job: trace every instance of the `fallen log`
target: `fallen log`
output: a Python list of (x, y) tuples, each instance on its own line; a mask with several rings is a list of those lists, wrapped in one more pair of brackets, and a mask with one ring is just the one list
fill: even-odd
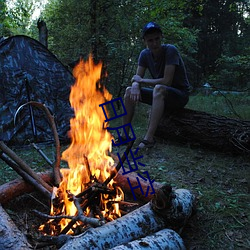
[[(29, 193), (34, 191), (35, 190), (33, 186), (21, 179), (16, 179), (12, 181), (11, 181), (0, 186), (0, 202), (1, 204), (5, 204), (9, 201), (15, 198), (24, 194), (25, 193)], [(127, 181), (127, 177), (129, 177), (132, 186), (138, 185), (137, 181), (136, 177), (137, 177), (136, 173), (131, 173), (126, 175), (122, 175), (120, 171), (116, 176), (114, 179), (117, 183), (122, 183), (122, 189), (125, 193), (125, 196), (131, 192), (131, 190), (129, 185)], [(149, 194), (146, 198), (139, 189), (135, 189), (134, 192), (139, 201), (145, 204), (146, 203), (151, 200), (153, 196)], [(36, 174), (44, 181), (50, 184), (53, 182), (53, 173), (50, 171), (46, 171), (48, 172), (38, 173)], [(142, 179), (141, 179), (140, 183), (145, 194), (148, 186), (148, 183)], [(154, 182), (153, 186), (155, 190), (159, 189), (162, 185), (162, 184), (158, 182)]]
[(143, 249), (152, 250), (160, 250), (164, 249), (173, 250), (184, 250), (186, 249), (183, 241), (181, 237), (174, 230), (168, 229), (163, 229), (153, 234), (140, 239), (129, 242), (125, 244), (120, 245), (113, 248), (110, 250), (145, 250)]
[[(178, 192), (174, 192), (175, 197), (174, 197), (171, 189), (163, 187), (162, 192), (158, 195), (154, 196), (153, 200), (126, 215), (97, 228), (92, 228), (80, 235), (69, 239), (60, 249), (62, 250), (77, 249), (108, 249), (119, 245), (124, 244), (156, 232), (172, 225), (172, 221), (168, 219), (171, 214), (175, 217), (173, 221), (178, 222), (178, 226), (183, 226), (192, 213), (192, 208), (194, 204), (194, 196), (187, 190), (182, 189)], [(184, 200), (180, 201), (182, 197)], [(183, 219), (182, 223), (179, 222)], [(177, 227), (177, 225), (173, 226)]]
[(187, 221), (196, 211), (196, 199), (194, 195), (190, 191), (186, 189), (180, 189), (172, 190), (171, 186), (167, 185), (163, 185), (160, 189), (159, 188), (153, 198), (150, 202), (153, 210), (165, 220), (167, 227), (175, 230), (181, 232)]
[(246, 154), (250, 152), (250, 121), (246, 121), (210, 114), (204, 112), (187, 109), (183, 109), (175, 113), (169, 115), (165, 115), (161, 120), (156, 132), (154, 136), (167, 140), (172, 140), (187, 143), (191, 145), (195, 145), (199, 144), (210, 149), (215, 149), (224, 152), (244, 153)]
[[(0, 204), (5, 204), (12, 200), (13, 199), (22, 195), (26, 193), (30, 193), (34, 191), (35, 190), (34, 186), (28, 183), (22, 179), (16, 179), (12, 181), (11, 181), (0, 186)], [(48, 171), (49, 172), (37, 173), (37, 174), (42, 180), (48, 183), (54, 182), (53, 181), (53, 173)]]
[(25, 162), (13, 151), (2, 141), (0, 141), (0, 148), (4, 153), (5, 154), (13, 161), (27, 174), (44, 187), (44, 189), (45, 189), (51, 193), (52, 191), (52, 187), (45, 182), (37, 176), (37, 174), (30, 168), (26, 162)]
[[(44, 188), (44, 186), (39, 183), (41, 182), (38, 182), (27, 173), (14, 162), (10, 159), (3, 153), (0, 153), (0, 158), (4, 161), (16, 171), (26, 182), (30, 184), (34, 187), (42, 194), (50, 200), (51, 194), (48, 190)], [(44, 183), (48, 184), (45, 182), (44, 182)]]
[[(132, 196), (132, 192), (128, 182), (127, 179), (128, 177), (129, 179), (132, 187), (139, 185), (138, 184), (137, 177), (138, 177), (136, 172), (132, 172), (128, 174), (124, 175), (122, 175), (122, 171), (119, 171), (117, 175), (115, 176), (114, 181), (119, 184), (123, 184), (122, 185), (121, 187), (125, 194), (125, 201), (128, 196)], [(148, 196), (143, 195), (140, 189), (134, 189), (133, 191), (136, 197), (140, 202), (145, 203), (149, 202), (152, 199), (153, 195), (149, 192)], [(142, 179), (140, 179), (141, 188), (142, 188), (144, 194), (146, 194), (148, 186), (149, 186), (148, 182)], [(164, 185), (158, 182), (154, 182), (153, 185), (155, 191), (159, 189)], [(126, 172), (127, 171), (129, 170), (125, 168)]]
[(32, 248), (25, 237), (18, 229), (11, 219), (5, 211), (0, 204), (0, 249), (11, 250), (23, 250), (32, 249)]

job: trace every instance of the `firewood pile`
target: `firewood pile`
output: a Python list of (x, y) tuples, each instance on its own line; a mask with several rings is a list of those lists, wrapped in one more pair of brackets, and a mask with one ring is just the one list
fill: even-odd
[[(119, 173), (119, 164), (117, 164), (116, 169), (104, 183), (100, 183), (96, 179), (91, 185), (78, 195), (74, 195), (68, 191), (68, 199), (74, 204), (77, 209), (76, 215), (72, 217), (68, 217), (62, 214), (53, 216), (36, 211), (33, 211), (36, 216), (40, 217), (44, 220), (56, 222), (62, 219), (66, 219), (70, 220), (67, 226), (56, 235), (51, 233), (28, 241), (25, 235), (20, 232), (2, 207), (0, 207), (1, 221), (1, 229), (0, 246), (5, 247), (2, 249), (36, 249), (51, 246), (62, 249), (143, 249), (147, 246), (147, 249), (185, 249), (185, 245), (180, 235), (181, 231), (193, 213), (195, 208), (195, 197), (189, 190), (183, 189), (178, 189), (174, 190), (168, 185), (163, 186), (159, 183), (154, 183), (156, 193), (147, 197), (142, 196), (140, 190), (134, 190), (138, 201), (125, 201), (109, 202), (108, 207), (113, 203), (119, 203), (121, 211), (121, 217), (115, 215), (112, 221), (104, 218), (100, 211), (100, 194), (105, 195), (109, 197), (117, 193), (117, 190), (108, 188), (106, 184), (113, 179), (118, 183), (125, 194), (129, 194), (131, 191), (124, 176)], [(49, 204), (55, 188), (55, 171), (39, 174), (35, 173), (24, 160), (18, 157), (4, 142), (0, 142), (1, 158), (21, 176), (24, 180), (15, 180), (9, 187), (7, 184), (0, 187), (1, 192), (0, 199), (0, 204), (6, 204), (12, 199), (19, 195), (36, 190), (47, 199)], [(60, 207), (62, 200), (58, 196), (53, 202), (56, 206)], [(130, 177), (131, 183), (136, 183), (136, 175), (131, 172)], [(84, 211), (87, 207), (91, 207), (92, 211), (86, 215)], [(142, 189), (147, 190), (147, 183), (142, 183)]]

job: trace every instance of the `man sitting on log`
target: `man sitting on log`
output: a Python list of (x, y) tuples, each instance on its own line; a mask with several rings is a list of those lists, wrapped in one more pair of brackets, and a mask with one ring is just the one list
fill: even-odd
[[(190, 84), (188, 80), (184, 63), (176, 47), (170, 44), (162, 44), (162, 31), (160, 26), (153, 22), (149, 22), (144, 27), (142, 31), (142, 37), (147, 48), (140, 52), (136, 74), (132, 78), (132, 86), (127, 88), (124, 97), (124, 102), (127, 113), (127, 115), (123, 117), (123, 124), (131, 123), (134, 114), (135, 104), (139, 101), (153, 106), (152, 107), (148, 129), (144, 138), (140, 143), (138, 147), (141, 148), (148, 148), (153, 147), (155, 143), (154, 139), (154, 135), (161, 118), (164, 112), (170, 112), (174, 110), (182, 108), (187, 104), (189, 97)], [(129, 135), (129, 128), (127, 125), (125, 134), (124, 130), (120, 140), (126, 140), (126, 134)], [(147, 68), (152, 76), (152, 80), (144, 77)]]

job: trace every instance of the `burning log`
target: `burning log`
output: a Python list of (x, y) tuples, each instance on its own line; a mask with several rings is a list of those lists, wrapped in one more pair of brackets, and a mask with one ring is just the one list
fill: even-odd
[(32, 249), (32, 248), (25, 237), (24, 236), (17, 228), (13, 222), (5, 211), (0, 204), (0, 249), (11, 250), (23, 250)]
[(106, 224), (104, 226), (96, 228), (92, 228), (84, 233), (69, 240), (62, 246), (61, 250), (75, 249), (79, 249), (83, 248), (87, 250), (88, 249), (108, 249), (120, 244), (126, 243), (136, 239), (140, 237), (143, 237), (153, 232), (155, 232), (165, 227), (164, 221), (160, 219), (160, 217), (155, 214), (151, 208), (149, 203), (136, 210), (124, 216)]
[(186, 249), (183, 241), (181, 237), (174, 230), (168, 229), (163, 229), (153, 234), (140, 239), (129, 242), (125, 244), (120, 245), (113, 248), (110, 250), (145, 250), (143, 249), (152, 250), (160, 249), (177, 250), (184, 250)]
[[(29, 193), (34, 191), (34, 185), (31, 184), (21, 179), (16, 179), (12, 181), (11, 181), (0, 186), (0, 204), (5, 204), (12, 200), (13, 199), (24, 194), (25, 193)], [(53, 179), (53, 176), (51, 172), (45, 172), (41, 173), (37, 173), (38, 177), (47, 183), (51, 183)]]
[(177, 229), (184, 226), (187, 220), (192, 214), (195, 201), (195, 197), (188, 190), (182, 189), (174, 191), (168, 186), (164, 186), (154, 197), (151, 202), (149, 202), (141, 207), (126, 215), (104, 225), (104, 226), (96, 228), (92, 228), (80, 235), (70, 239), (62, 246), (61, 250), (76, 249), (80, 249), (84, 247), (84, 249), (105, 249), (114, 247), (118, 245), (124, 244), (156, 232), (167, 227), (173, 227)]
[[(128, 177), (132, 186), (137, 186), (138, 184), (138, 182), (136, 178), (138, 173), (132, 172), (126, 175), (123, 175), (120, 170), (120, 172), (115, 176), (114, 181), (118, 183), (122, 183), (122, 188), (125, 193), (126, 194), (127, 194), (131, 193), (131, 189), (127, 180)], [(153, 196), (149, 192), (148, 196), (143, 195), (140, 189), (135, 189), (133, 190), (136, 197), (139, 201), (145, 204), (151, 200)], [(141, 187), (145, 195), (148, 187), (148, 183), (142, 179), (140, 181)], [(156, 190), (162, 187), (164, 185), (158, 182), (154, 182), (153, 185), (155, 190)], [(129, 170), (125, 168), (126, 172), (129, 171)]]
[[(25, 181), (21, 179), (17, 179), (10, 182), (4, 184), (0, 186), (0, 204), (4, 204), (13, 199), (25, 193), (28, 193), (34, 191), (34, 186), (31, 185)], [(114, 179), (117, 183), (122, 183), (122, 188), (125, 193), (130, 194), (128, 193), (132, 191), (131, 190), (126, 178), (129, 177), (132, 186), (135, 186), (137, 179), (136, 181), (136, 176), (138, 176), (134, 173), (130, 173), (129, 175), (122, 175), (122, 174), (118, 172)], [(152, 195), (149, 194), (147, 197), (143, 196), (140, 190), (135, 188), (134, 192), (136, 196), (142, 203), (146, 203), (152, 199)], [(51, 183), (53, 180), (53, 175), (49, 170), (48, 172), (38, 173), (36, 174), (40, 177), (39, 178), (48, 183)], [(141, 182), (142, 190), (146, 192), (148, 186), (147, 182), (142, 179)], [(158, 182), (154, 182), (154, 187), (156, 190), (163, 186), (162, 185), (162, 184)], [(11, 165), (7, 163), (9, 166)], [(92, 189), (92, 187), (89, 188)]]

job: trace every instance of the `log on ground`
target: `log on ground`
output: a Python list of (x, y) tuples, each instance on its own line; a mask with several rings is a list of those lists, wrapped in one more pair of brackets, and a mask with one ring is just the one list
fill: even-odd
[[(29, 193), (35, 191), (35, 188), (30, 184), (26, 182), (22, 179), (19, 178), (4, 184), (0, 186), (0, 202), (1, 204), (5, 204), (9, 202), (9, 201), (26, 193)], [(132, 186), (138, 185), (137, 178), (136, 180), (137, 174), (132, 172), (133, 173), (131, 173), (127, 175), (122, 175), (122, 173), (118, 173), (116, 177), (114, 178), (117, 183), (122, 183), (122, 187), (121, 185), (122, 190), (126, 193), (131, 193), (131, 190), (129, 185), (127, 181), (127, 177), (129, 177)], [(149, 193), (150, 194), (146, 197), (141, 193), (140, 189), (135, 189), (134, 192), (139, 201), (145, 204), (146, 203), (151, 200), (153, 196)], [(53, 175), (52, 171), (48, 171), (46, 172), (38, 173), (38, 176), (44, 181), (48, 183), (52, 183), (53, 181)], [(148, 183), (142, 179), (140, 183), (145, 194), (148, 186)], [(159, 189), (162, 185), (162, 184), (158, 182), (154, 182), (154, 186), (153, 184), (155, 190)]]
[(25, 250), (32, 249), (26, 238), (18, 229), (9, 216), (5, 211), (0, 204), (0, 249), (11, 250)]
[[(119, 245), (133, 241), (151, 234), (168, 227), (173, 227), (172, 222), (174, 222), (174, 227), (183, 226), (191, 215), (194, 202), (194, 196), (187, 190), (182, 189), (179, 193), (174, 192), (175, 196), (172, 195), (172, 192), (169, 188), (167, 193), (163, 186), (162, 191), (153, 197), (152, 202), (149, 202), (141, 207), (126, 215), (97, 228), (92, 228), (80, 235), (70, 239), (62, 246), (61, 250), (80, 249), (109, 249)], [(183, 201), (180, 200), (182, 197)]]
[(165, 224), (163, 220), (151, 209), (151, 205), (148, 203), (143, 206), (126, 215), (97, 228), (92, 228), (82, 234), (71, 239), (62, 246), (61, 250), (80, 249), (90, 250), (99, 249), (109, 249), (118, 245), (123, 244), (158, 231), (164, 228)]
[(250, 153), (250, 121), (247, 121), (209, 114), (205, 112), (196, 111), (188, 109), (183, 109), (170, 115), (164, 115), (158, 127), (155, 136), (167, 140), (172, 140), (187, 143), (191, 145), (195, 145), (199, 144), (208, 148), (218, 150), (223, 152)]
[(132, 241), (128, 243), (117, 246), (111, 249), (112, 250), (146, 250), (144, 249), (151, 250), (160, 250), (164, 249), (173, 250), (185, 250), (186, 248), (182, 239), (179, 234), (174, 231), (175, 230), (167, 229), (163, 229), (153, 234), (137, 240)]
[[(35, 191), (35, 187), (30, 184), (26, 182), (22, 179), (16, 179), (12, 181), (11, 181), (0, 186), (0, 202), (1, 204), (5, 204), (9, 202), (9, 201), (26, 193), (30, 193), (34, 191)], [(38, 173), (38, 176), (44, 181), (48, 183), (51, 183), (53, 180), (53, 175), (51, 171), (47, 171), (49, 172)]]

